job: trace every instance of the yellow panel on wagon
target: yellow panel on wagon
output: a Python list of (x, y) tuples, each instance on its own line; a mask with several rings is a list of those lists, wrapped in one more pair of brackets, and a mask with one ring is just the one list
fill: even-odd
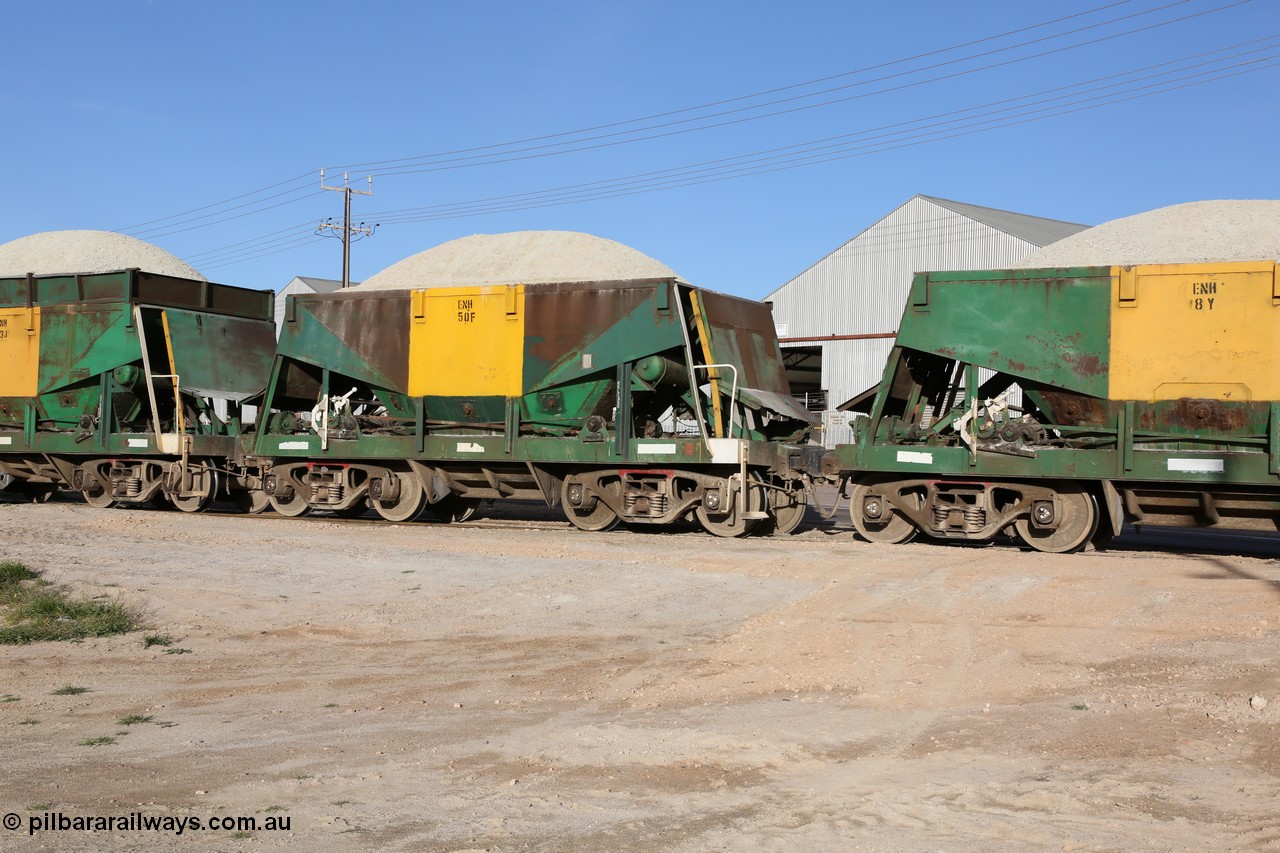
[(408, 393), (413, 396), (498, 396), (513, 397), (522, 394), (524, 335), (524, 285), (418, 289), (411, 292), (410, 359)]
[(1149, 401), (1195, 398), (1227, 401), (1280, 400), (1280, 374), (1274, 368), (1280, 356), (1280, 286), (1275, 262), (1247, 262), (1239, 263), (1143, 265), (1113, 268), (1109, 395), (1111, 399)]
[(0, 309), (0, 397), (21, 397), (37, 395), (39, 374), (40, 306), (31, 308), (10, 308)]

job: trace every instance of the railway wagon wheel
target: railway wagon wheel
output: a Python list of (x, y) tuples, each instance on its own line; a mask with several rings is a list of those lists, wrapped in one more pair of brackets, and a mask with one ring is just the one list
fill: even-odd
[[(1056, 527), (1050, 528), (1036, 527), (1030, 518), (1019, 518), (1014, 524), (1019, 537), (1034, 550), (1051, 553), (1067, 553), (1079, 550), (1094, 536), (1098, 525), (1099, 515), (1094, 497), (1082, 488), (1075, 487), (1057, 492), (1059, 517)], [(1040, 511), (1037, 505), (1033, 505), (1032, 512)]]
[(189, 513), (202, 511), (211, 504), (218, 491), (220, 483), (220, 474), (210, 465), (203, 464), (194, 467), (203, 468), (203, 472), (200, 478), (201, 486), (190, 496), (180, 496), (174, 493), (169, 496), (171, 501), (179, 510)]
[(911, 541), (919, 532), (909, 520), (892, 509), (876, 492), (881, 491), (881, 486), (890, 484), (876, 484), (858, 483), (853, 490), (849, 508), (850, 518), (858, 534), (866, 541), (883, 544), (901, 544)]
[(460, 523), (469, 520), (475, 513), (480, 503), (480, 499), (468, 498), (451, 494), (433, 504), (427, 505), (427, 512), (443, 523)]
[(116, 502), (107, 480), (101, 476), (101, 469), (95, 464), (93, 476), (87, 477), (81, 494), (88, 505), (97, 508), (107, 508), (113, 506)]
[(764, 533), (768, 535), (780, 536), (789, 535), (797, 529), (803, 520), (807, 509), (807, 496), (803, 485), (799, 483), (790, 484), (790, 488), (784, 483), (778, 482), (774, 484), (783, 488), (768, 488), (768, 504), (767, 508), (770, 518), (763, 523), (768, 528)]
[[(593, 497), (580, 501), (577, 507), (570, 500), (571, 489), (580, 488), (586, 491), (586, 487), (572, 476), (563, 481), (561, 493), (561, 503), (567, 519), (576, 527), (584, 531), (597, 532), (610, 530), (618, 524), (620, 520), (616, 513), (603, 501)], [(615, 497), (621, 493), (621, 481), (616, 478), (600, 484), (600, 489)], [(581, 505), (593, 501), (589, 509)]]
[(696, 507), (695, 514), (704, 529), (716, 536), (731, 538), (741, 537), (751, 532), (761, 523), (762, 519), (746, 516), (760, 513), (766, 503), (765, 490), (753, 481), (747, 488), (747, 510), (743, 512), (740, 492), (734, 496), (733, 508), (728, 512), (720, 512), (709, 510), (702, 502)]
[(309, 506), (297, 491), (286, 497), (282, 497), (273, 495), (269, 497), (269, 502), (272, 509), (279, 514), (286, 517), (299, 517), (306, 514), (310, 510)]
[(247, 514), (258, 514), (263, 512), (271, 506), (270, 498), (259, 489), (246, 489), (244, 490), (231, 490), (229, 497), (231, 503), (241, 512)]
[(416, 477), (409, 473), (397, 473), (393, 474), (399, 482), (399, 497), (393, 501), (386, 501), (370, 499), (369, 502), (381, 518), (394, 522), (407, 522), (417, 518), (427, 504), (427, 495)]
[(45, 503), (50, 501), (57, 488), (54, 484), (32, 483), (23, 481), (11, 486), (10, 491), (22, 496), (27, 501), (33, 503)]

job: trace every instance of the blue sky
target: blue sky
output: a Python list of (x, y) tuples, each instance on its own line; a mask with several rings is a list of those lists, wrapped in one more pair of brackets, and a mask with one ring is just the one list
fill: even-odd
[(0, 99), (5, 115), (6, 203), (0, 211), (0, 243), (39, 231), (84, 228), (124, 231), (168, 249), (219, 282), (278, 289), (294, 276), (340, 277), (341, 244), (314, 234), (316, 222), (341, 215), (341, 194), (319, 190), (319, 168), (337, 183), (345, 167), (363, 190), (373, 174), (373, 197), (355, 197), (353, 220), (382, 223), (374, 236), (353, 246), (352, 277), (358, 281), (411, 254), (470, 233), (536, 229), (582, 230), (627, 243), (663, 261), (694, 283), (754, 298), (766, 294), (917, 193), (1089, 224), (1188, 200), (1280, 197), (1275, 145), (1280, 135), (1280, 2), (1273, 0), (990, 2), (601, 2), (196, 2), (192, 0), (6, 3), (6, 63)]

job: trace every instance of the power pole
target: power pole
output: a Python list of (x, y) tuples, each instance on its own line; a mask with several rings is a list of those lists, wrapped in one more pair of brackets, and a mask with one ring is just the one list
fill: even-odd
[(349, 184), (348, 173), (344, 173), (344, 182), (342, 186), (328, 186), (324, 184), (325, 170), (320, 169), (320, 183), (323, 190), (340, 191), (344, 193), (344, 213), (340, 224), (328, 218), (317, 226), (317, 235), (326, 230), (334, 231), (341, 238), (343, 245), (343, 268), (341, 288), (345, 289), (350, 288), (350, 248), (353, 241), (353, 235), (370, 237), (378, 225), (368, 226), (363, 222), (354, 227), (351, 222), (351, 198), (353, 194), (372, 196), (372, 175), (368, 176), (369, 191), (354, 190)]

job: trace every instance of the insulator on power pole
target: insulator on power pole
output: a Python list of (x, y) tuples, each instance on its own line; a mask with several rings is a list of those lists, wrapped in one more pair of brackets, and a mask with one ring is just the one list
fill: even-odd
[(351, 226), (351, 196), (355, 194), (372, 196), (372, 175), (368, 176), (369, 191), (354, 190), (349, 184), (349, 174), (344, 172), (344, 182), (342, 186), (329, 186), (324, 183), (324, 169), (320, 169), (321, 189), (344, 192), (344, 214), (340, 225), (328, 218), (317, 227), (317, 233), (324, 230), (330, 230), (337, 232), (343, 243), (342, 282), (341, 287), (346, 290), (350, 285), (350, 249), (353, 235), (371, 236), (376, 226), (369, 228), (363, 222), (357, 227)]

